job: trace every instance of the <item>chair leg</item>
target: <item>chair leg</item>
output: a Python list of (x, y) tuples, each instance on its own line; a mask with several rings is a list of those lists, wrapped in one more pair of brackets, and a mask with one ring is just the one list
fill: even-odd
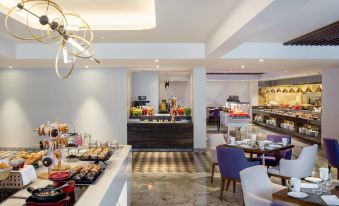
[(225, 183), (225, 178), (221, 177), (221, 185), (220, 198), (221, 202), (223, 198), (223, 194)]
[(216, 163), (212, 163), (212, 167), (211, 176), (211, 183), (213, 183), (214, 174), (215, 170)]
[(236, 187), (236, 181), (233, 181), (233, 193), (235, 193)]
[(331, 172), (331, 167), (332, 166), (328, 165), (329, 172)]
[(339, 180), (339, 166), (337, 169), (337, 180)]
[(282, 178), (281, 179), (282, 185), (285, 186), (286, 186), (286, 179)]
[(228, 191), (230, 184), (231, 181), (229, 180), (228, 179), (226, 187), (226, 191)]

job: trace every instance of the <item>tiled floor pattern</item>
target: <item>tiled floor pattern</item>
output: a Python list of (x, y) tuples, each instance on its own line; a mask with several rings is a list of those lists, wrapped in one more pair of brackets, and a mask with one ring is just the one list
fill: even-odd
[(178, 173), (183, 173), (204, 172), (209, 171), (210, 167), (211, 161), (210, 157), (204, 153), (180, 152), (133, 152), (133, 173)]
[[(209, 205), (213, 206), (230, 205), (234, 206), (243, 205), (241, 186), (237, 183), (237, 189), (235, 195), (230, 191), (224, 192), (224, 200), (220, 201), (218, 197), (220, 189), (220, 182), (219, 173), (215, 174), (214, 183), (210, 183), (210, 165), (211, 161), (208, 153), (171, 152), (133, 152), (133, 178), (132, 201), (132, 206), (152, 206), (150, 205), (163, 206), (179, 205), (188, 206), (202, 206)], [(317, 171), (319, 167), (327, 167), (327, 162), (324, 150), (319, 149), (314, 171)], [(293, 158), (297, 157), (303, 147), (308, 145), (296, 139), (291, 140), (295, 146), (293, 150)], [(250, 133), (259, 134), (263, 137), (273, 133), (257, 126), (251, 126)], [(217, 133), (214, 127), (208, 127), (208, 134)], [(271, 178), (273, 182), (280, 183), (280, 179)]]

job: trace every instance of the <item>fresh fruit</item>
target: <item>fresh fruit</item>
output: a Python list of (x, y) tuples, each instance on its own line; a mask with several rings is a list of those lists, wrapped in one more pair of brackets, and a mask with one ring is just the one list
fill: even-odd
[(190, 116), (191, 114), (191, 109), (192, 108), (188, 107), (184, 109), (184, 113), (186, 116)]

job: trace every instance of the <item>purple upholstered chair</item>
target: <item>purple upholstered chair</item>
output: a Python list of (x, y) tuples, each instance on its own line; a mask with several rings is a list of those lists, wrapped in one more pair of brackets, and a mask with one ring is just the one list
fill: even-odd
[(243, 149), (239, 148), (229, 148), (218, 146), (217, 149), (217, 156), (221, 178), (221, 183), (220, 200), (222, 200), (224, 187), (225, 187), (225, 180), (229, 180), (227, 182), (226, 190), (228, 190), (231, 180), (233, 183), (233, 193), (235, 193), (236, 186), (236, 182), (240, 182), (240, 171), (244, 169), (252, 166), (259, 165), (259, 162), (249, 162), (245, 156)]
[(329, 138), (325, 138), (323, 139), (326, 152), (328, 161), (328, 166), (330, 171), (331, 169), (331, 167), (337, 168), (337, 179), (339, 179), (339, 147), (338, 140)]
[[(283, 138), (287, 138), (288, 140), (288, 144), (291, 144), (291, 136), (287, 135), (267, 135), (266, 139), (275, 143), (283, 142), (282, 141)], [(277, 166), (278, 164), (278, 162), (275, 157), (274, 154), (268, 154), (266, 155), (265, 156), (265, 165), (268, 166)], [(282, 159), (286, 159), (291, 160), (292, 156), (292, 149), (287, 149), (289, 150), (284, 150), (280, 152), (280, 158)], [(251, 160), (256, 161), (260, 161), (261, 165), (262, 163), (262, 158), (260, 157), (261, 158), (257, 157), (259, 158), (254, 158)]]

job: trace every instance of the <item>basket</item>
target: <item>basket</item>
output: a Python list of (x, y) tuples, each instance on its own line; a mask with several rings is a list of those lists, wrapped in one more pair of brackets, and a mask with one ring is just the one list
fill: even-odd
[(9, 172), (8, 177), (0, 182), (0, 187), (3, 187), (9, 189), (22, 189), (24, 187), (21, 174), (20, 172)]
[(11, 168), (0, 169), (0, 181), (2, 181), (6, 180), (9, 176), (11, 172), (12, 168), (10, 167)]

